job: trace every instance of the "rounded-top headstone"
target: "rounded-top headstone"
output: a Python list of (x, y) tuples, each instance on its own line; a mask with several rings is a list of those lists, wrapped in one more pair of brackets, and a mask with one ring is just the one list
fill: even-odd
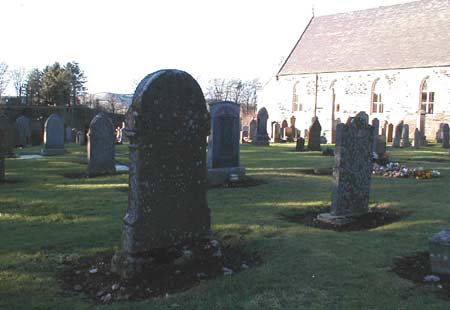
[(128, 253), (145, 253), (153, 249), (169, 247), (175, 243), (187, 239), (196, 239), (205, 237), (210, 231), (210, 211), (207, 205), (206, 192), (207, 171), (206, 166), (206, 141), (210, 128), (210, 121), (203, 93), (195, 79), (185, 72), (176, 70), (161, 70), (147, 76), (139, 84), (134, 95), (132, 104), (127, 114), (127, 123), (123, 133), (128, 136), (130, 141), (129, 202), (127, 213), (124, 219), (124, 250)]
[(64, 137), (65, 133), (64, 126), (64, 120), (58, 114), (54, 113), (48, 117), (45, 123), (44, 128), (44, 147), (41, 151), (43, 155), (63, 155), (66, 151), (64, 148)]
[(89, 138), (87, 150), (89, 162), (88, 167), (88, 172), (89, 176), (93, 176), (107, 174), (111, 174), (115, 172), (115, 143), (114, 126), (110, 118), (104, 113), (98, 113), (92, 120), (89, 127), (89, 132), (88, 136)]
[(31, 129), (30, 124), (30, 119), (27, 117), (22, 115), (16, 119), (16, 125), (18, 136), (18, 138), (17, 145), (24, 146), (28, 145), (30, 142)]

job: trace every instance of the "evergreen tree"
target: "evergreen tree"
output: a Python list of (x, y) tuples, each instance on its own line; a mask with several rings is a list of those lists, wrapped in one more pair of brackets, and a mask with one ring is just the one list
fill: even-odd
[(84, 74), (84, 71), (81, 70), (78, 63), (74, 61), (66, 64), (65, 68), (69, 74), (70, 78), (71, 98), (70, 102), (75, 106), (78, 102), (78, 96), (85, 94), (86, 88), (84, 85), (86, 82), (86, 78)]
[(44, 99), (47, 104), (61, 106), (70, 104), (71, 86), (71, 77), (69, 72), (57, 62), (52, 65), (45, 68), (43, 72), (42, 87), (42, 94)]
[(29, 72), (29, 73), (26, 79), (25, 86), (25, 92), (27, 100), (27, 104), (30, 105), (40, 105), (42, 100), (42, 96), (41, 91), (42, 86), (43, 72), (42, 72), (38, 69), (34, 69)]

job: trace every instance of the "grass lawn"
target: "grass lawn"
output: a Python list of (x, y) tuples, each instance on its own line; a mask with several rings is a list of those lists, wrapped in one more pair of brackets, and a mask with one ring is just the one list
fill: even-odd
[[(76, 145), (68, 145), (68, 155), (37, 159), (6, 159), (7, 178), (18, 181), (0, 186), (0, 309), (243, 309), (450, 309), (450, 302), (439, 298), (432, 286), (418, 286), (399, 277), (390, 270), (395, 257), (426, 250), (428, 237), (444, 228), (450, 228), (450, 156), (439, 146), (426, 147), (420, 150), (388, 150), (393, 160), (411, 166), (420, 166), (441, 171), (443, 177), (429, 180), (395, 179), (376, 176), (372, 178), (370, 200), (371, 206), (382, 205), (410, 213), (398, 222), (366, 231), (338, 232), (317, 229), (285, 221), (281, 215), (330, 205), (331, 177), (300, 174), (298, 168), (332, 167), (333, 158), (321, 156), (319, 152), (294, 153), (295, 144), (281, 144), (268, 147), (241, 146), (241, 162), (250, 176), (264, 180), (265, 184), (243, 188), (219, 188), (208, 190), (208, 200), (212, 215), (213, 231), (220, 235), (242, 235), (248, 242), (249, 251), (257, 250), (263, 260), (260, 265), (234, 275), (206, 281), (188, 291), (165, 298), (133, 302), (120, 302), (109, 305), (97, 305), (82, 295), (63, 295), (56, 280), (55, 274), (64, 262), (102, 253), (113, 253), (120, 244), (122, 221), (127, 205), (127, 192), (118, 190), (128, 185), (127, 173), (91, 179), (71, 179), (63, 177), (63, 173), (82, 172), (87, 168), (85, 149)], [(128, 164), (127, 146), (118, 146), (117, 159), (119, 163)], [(31, 154), (40, 152), (38, 147), (18, 150), (18, 154)]]

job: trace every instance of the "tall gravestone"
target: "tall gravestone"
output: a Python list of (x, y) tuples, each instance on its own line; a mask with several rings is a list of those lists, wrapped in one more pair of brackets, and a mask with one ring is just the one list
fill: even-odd
[(437, 132), (436, 133), (436, 142), (438, 143), (442, 143), (443, 133), (443, 127), (445, 123), (440, 123), (439, 126), (439, 128)]
[(360, 112), (353, 118), (349, 118), (346, 124), (339, 124), (337, 127), (336, 137), (335, 164), (333, 175), (332, 202), (330, 213), (319, 214), (318, 219), (325, 222), (331, 222), (338, 225), (347, 223), (352, 220), (352, 216), (363, 214), (368, 212), (370, 185), (372, 170), (373, 127), (368, 123), (368, 115), (364, 112)]
[(41, 121), (34, 119), (35, 120), (31, 120), (31, 126), (30, 124), (31, 129), (30, 138), (32, 147), (33, 146), (37, 146), (42, 144), (43, 128)]
[(421, 134), (419, 129), (417, 127), (414, 132), (414, 136), (413, 147), (418, 149), (419, 148), (421, 147)]
[(448, 149), (449, 147), (449, 126), (446, 122), (442, 127), (442, 147)]
[(379, 135), (379, 120), (376, 118), (374, 118), (373, 120), (372, 118), (373, 135), (373, 152), (375, 152), (376, 147), (378, 139), (377, 141), (377, 139)]
[(89, 127), (87, 150), (88, 162), (88, 174), (90, 177), (115, 173), (115, 143), (114, 126), (110, 118), (104, 113), (98, 113), (92, 120)]
[(256, 145), (263, 146), (268, 146), (269, 144), (269, 137), (267, 131), (268, 111), (264, 108), (262, 108), (258, 111), (257, 116), (257, 120), (256, 137), (254, 141), (252, 142)]
[(387, 137), (387, 142), (389, 142), (389, 143), (393, 141), (393, 126), (394, 128), (393, 124), (389, 124), (388, 126)]
[(156, 252), (164, 251), (183, 241), (203, 239), (210, 234), (210, 211), (207, 204), (206, 193), (207, 170), (206, 165), (206, 139), (210, 129), (210, 121), (203, 93), (197, 82), (186, 72), (175, 70), (162, 70), (150, 74), (141, 81), (135, 92), (124, 134), (128, 136), (130, 141), (129, 201), (127, 213), (124, 218), (123, 241), (123, 250), (114, 256), (112, 262), (112, 270), (118, 273), (124, 278), (131, 278), (139, 274), (148, 261), (146, 257)]
[(403, 130), (403, 121), (401, 121), (395, 128), (394, 139), (393, 137), (392, 147), (395, 148), (399, 148), (400, 146), (401, 139)]
[(68, 143), (72, 143), (74, 139), (73, 138), (73, 129), (69, 126), (65, 128), (65, 141)]
[(412, 146), (411, 145), (409, 138), (409, 125), (404, 123), (402, 133), (402, 138), (400, 146), (403, 148), (408, 147)]
[(4, 115), (0, 113), (0, 184), (3, 184), (5, 181), (5, 158), (8, 154), (8, 128), (10, 125), (8, 118)]
[(256, 138), (257, 126), (257, 121), (254, 119), (252, 119), (249, 126), (250, 127), (250, 131), (249, 133), (251, 142), (252, 140), (253, 142)]
[(64, 142), (65, 131), (64, 128), (64, 122), (62, 118), (58, 114), (54, 113), (55, 114), (50, 115), (46, 121), (44, 127), (44, 146), (40, 153), (47, 156), (56, 155), (60, 155), (65, 153)]
[(312, 124), (309, 128), (308, 134), (309, 132), (308, 141), (308, 147), (307, 147), (309, 151), (320, 151), (321, 149), (320, 145), (321, 133), (321, 126), (317, 117), (315, 117)]
[(212, 185), (217, 185), (226, 183), (230, 181), (230, 177), (241, 178), (245, 173), (245, 169), (239, 166), (240, 137), (239, 133), (240, 121), (240, 106), (236, 103), (228, 101), (217, 102), (210, 105), (211, 131), (208, 141), (207, 166), (208, 166), (208, 183)]
[(16, 137), (15, 132), (16, 132), (14, 124), (7, 116), (1, 113), (0, 114), (0, 129), (3, 132), (2, 139), (3, 150), (2, 150), (1, 154), (6, 157), (13, 157), (15, 156), (15, 152), (14, 148), (16, 140)]
[(16, 144), (20, 146), (25, 146), (29, 144), (30, 144), (31, 129), (30, 126), (30, 119), (25, 116), (21, 116), (16, 119), (16, 128), (18, 136), (18, 140)]
[(282, 139), (280, 138), (282, 137), (281, 132), (281, 127), (279, 123), (278, 122), (274, 122), (272, 126), (273, 138), (273, 142), (276, 143), (280, 143)]

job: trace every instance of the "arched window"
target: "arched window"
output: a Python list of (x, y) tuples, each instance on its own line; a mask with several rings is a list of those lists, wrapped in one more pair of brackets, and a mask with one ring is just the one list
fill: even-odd
[(371, 112), (374, 113), (383, 113), (384, 109), (384, 107), (382, 97), (381, 87), (379, 82), (379, 78), (373, 82), (372, 88), (371, 99)]
[(432, 87), (430, 87), (428, 79), (426, 79), (422, 82), (421, 89), (421, 93), (420, 108), (423, 113), (429, 114), (433, 114), (434, 108), (434, 103), (435, 93), (432, 89)]
[(303, 111), (303, 105), (299, 102), (298, 97), (298, 83), (300, 82), (295, 82), (294, 87), (292, 91), (292, 112), (299, 111)]

